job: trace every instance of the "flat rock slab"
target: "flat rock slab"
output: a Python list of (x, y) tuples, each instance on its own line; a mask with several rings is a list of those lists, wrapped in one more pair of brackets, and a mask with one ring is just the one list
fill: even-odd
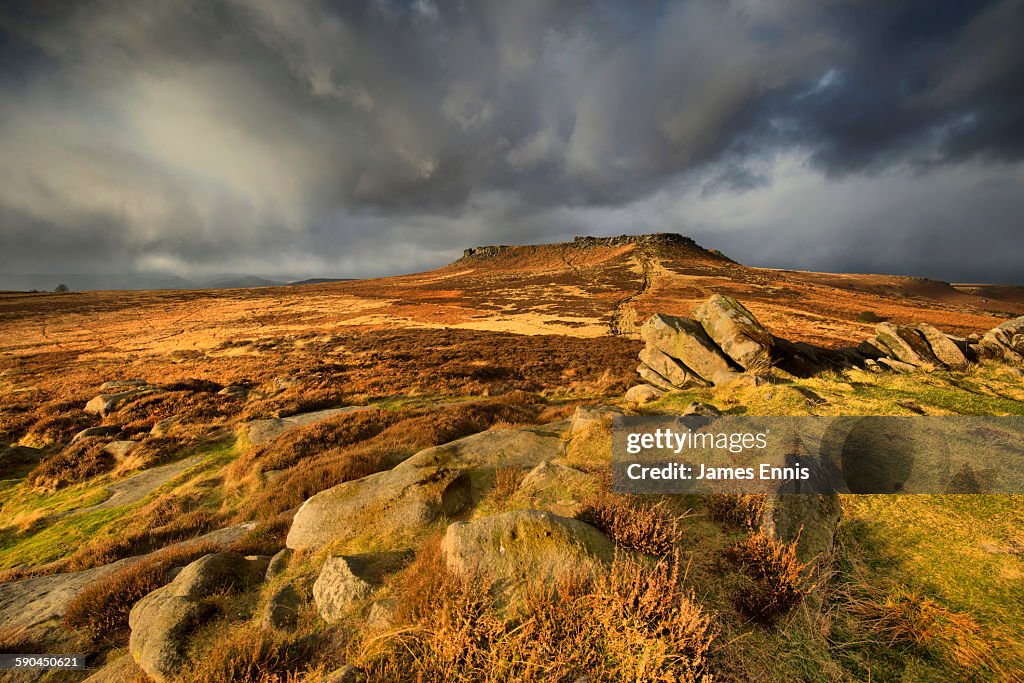
[(24, 579), (0, 584), (0, 624), (15, 630), (24, 629), (31, 634), (43, 637), (60, 628), (59, 622), (69, 601), (89, 584), (122, 567), (139, 561), (142, 557), (131, 557), (114, 563), (76, 572)]
[(375, 406), (348, 406), (339, 408), (328, 409), (280, 418), (274, 418), (255, 420), (247, 422), (242, 425), (243, 432), (253, 445), (259, 445), (271, 440), (292, 429), (305, 425), (317, 423), (338, 415), (375, 409)]
[(471, 501), (473, 495), (469, 473), (475, 469), (493, 469), (500, 466), (531, 467), (557, 456), (568, 421), (533, 427), (490, 430), (418, 452), (392, 469), (338, 485), (315, 495), (304, 502), (296, 514), (287, 538), (287, 546), (295, 550), (317, 548), (332, 542), (352, 539), (371, 530), (378, 534), (397, 538), (408, 532), (416, 532), (442, 515), (458, 515)]
[[(59, 622), (69, 601), (89, 584), (114, 571), (144, 559), (146, 554), (123, 559), (113, 563), (76, 572), (57, 574), (24, 579), (0, 584), (0, 625), (14, 629), (25, 629), (30, 632), (44, 635), (52, 630), (60, 628)], [(202, 536), (173, 545), (209, 542), (227, 544), (239, 539), (254, 527), (254, 523), (247, 523), (213, 531)]]

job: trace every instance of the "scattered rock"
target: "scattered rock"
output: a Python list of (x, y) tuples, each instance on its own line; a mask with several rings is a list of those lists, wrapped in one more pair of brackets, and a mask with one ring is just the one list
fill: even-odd
[(107, 443), (103, 448), (103, 450), (113, 456), (115, 460), (119, 462), (123, 461), (136, 446), (138, 446), (138, 442), (129, 440), (120, 440)]
[(273, 418), (254, 420), (241, 424), (241, 430), (251, 444), (258, 445), (269, 441), (294, 428), (323, 421), (338, 415), (375, 409), (372, 406), (347, 406), (347, 407), (328, 409), (294, 415), (282, 418)]
[(707, 382), (697, 375), (687, 367), (653, 346), (647, 345), (640, 352), (638, 356), (642, 363), (666, 380), (674, 387), (682, 388), (692, 386), (707, 386)]
[(729, 362), (697, 321), (691, 319), (655, 313), (641, 328), (641, 337), (648, 344), (676, 360), (703, 380), (708, 381), (715, 373), (731, 369)]
[(1020, 365), (1024, 364), (1024, 316), (1006, 321), (983, 335), (979, 343), (980, 350), (984, 351), (985, 355), (1005, 362)]
[(151, 386), (146, 380), (140, 379), (127, 379), (125, 380), (115, 380), (104, 382), (99, 388), (100, 393), (115, 393), (119, 390), (123, 391), (132, 388), (138, 388)]
[(373, 602), (367, 612), (365, 624), (368, 629), (379, 631), (389, 629), (394, 625), (397, 602), (391, 598), (384, 598)]
[(687, 405), (682, 412), (682, 416), (691, 415), (696, 415), (706, 417), (716, 417), (722, 415), (721, 411), (714, 406), (709, 404), (694, 401)]
[(532, 506), (542, 507), (560, 515), (573, 516), (582, 509), (581, 500), (589, 492), (596, 491), (597, 485), (595, 477), (588, 473), (555, 461), (547, 461), (536, 466), (524, 477), (515, 494), (516, 500), (529, 500)]
[(924, 338), (934, 356), (943, 364), (952, 370), (962, 370), (967, 368), (968, 360), (961, 349), (952, 339), (932, 326), (925, 323), (916, 323), (915, 328)]
[(613, 543), (595, 527), (580, 521), (537, 510), (520, 510), (466, 522), (457, 522), (449, 525), (442, 543), (442, 548), (448, 568), (462, 574), (480, 573), (495, 581), (494, 588), (506, 598), (516, 601), (516, 592), (527, 587), (528, 582), (541, 581), (549, 584), (554, 580), (575, 571), (593, 571), (597, 563), (609, 561), (614, 553)]
[(807, 494), (780, 494), (767, 497), (761, 525), (761, 529), (782, 541), (789, 543), (799, 538), (797, 552), (802, 561), (806, 561), (817, 555), (832, 552), (836, 531), (841, 515), (839, 497), (835, 495)]
[(748, 310), (734, 298), (725, 295), (715, 294), (694, 309), (694, 316), (708, 335), (724, 353), (741, 367), (749, 371), (757, 371), (766, 369), (772, 365), (773, 338)]
[(876, 363), (886, 369), (898, 372), (912, 372), (917, 370), (917, 366), (887, 357), (882, 357), (877, 359)]
[(45, 454), (45, 450), (26, 446), (10, 446), (6, 447), (0, 446), (0, 471), (9, 471), (15, 468), (29, 465), (33, 465), (39, 462)]
[(72, 437), (71, 443), (74, 443), (84, 438), (99, 436), (115, 436), (120, 433), (122, 427), (114, 425), (100, 425), (83, 429)]
[(322, 618), (329, 623), (338, 623), (353, 606), (369, 597), (373, 591), (381, 585), (385, 576), (401, 568), (412, 557), (410, 552), (391, 552), (329, 557), (323, 566), (313, 588), (314, 601)]
[(284, 629), (293, 628), (297, 622), (298, 612), (301, 602), (299, 594), (291, 583), (286, 583), (273, 594), (269, 599), (263, 610), (260, 621), (261, 628), (268, 629)]
[(284, 548), (272, 556), (268, 564), (266, 575), (266, 579), (269, 580), (283, 573), (291, 559), (293, 551), (287, 548)]
[(167, 436), (173, 432), (180, 424), (180, 419), (173, 416), (161, 420), (155, 423), (151, 429), (150, 434), (155, 437), (162, 437)]
[(234, 588), (241, 588), (262, 581), (269, 557), (246, 557), (233, 553), (214, 553), (198, 559), (188, 565), (167, 585), (154, 591), (143, 598), (132, 608), (129, 618), (131, 631), (129, 649), (136, 662), (148, 675), (159, 683), (176, 679), (187, 662), (186, 653), (189, 635), (216, 609), (207, 598), (217, 593)]
[(876, 342), (889, 351), (886, 355), (913, 366), (926, 367), (933, 367), (941, 364), (931, 350), (923, 335), (913, 327), (888, 323), (881, 323), (876, 326)]
[(644, 363), (640, 363), (637, 367), (637, 372), (644, 381), (658, 388), (668, 391), (673, 391), (676, 387), (664, 377), (660, 375)]
[(224, 387), (217, 392), (218, 395), (232, 397), (246, 397), (250, 390), (249, 386), (237, 384), (231, 384)]
[(874, 373), (881, 373), (885, 371), (885, 370), (879, 363), (874, 360), (869, 358), (865, 360), (865, 368)]
[(90, 400), (84, 408), (84, 412), (96, 414), (104, 417), (117, 410), (125, 404), (147, 395), (161, 391), (157, 387), (146, 386), (115, 393), (103, 393)]
[(615, 417), (623, 417), (624, 413), (622, 409), (615, 406), (598, 405), (596, 406), (578, 406), (575, 411), (571, 420), (568, 433), (569, 438), (587, 434), (596, 429), (602, 430), (607, 428)]
[(665, 392), (647, 384), (632, 386), (625, 394), (624, 399), (628, 402), (638, 405), (642, 405), (659, 399)]

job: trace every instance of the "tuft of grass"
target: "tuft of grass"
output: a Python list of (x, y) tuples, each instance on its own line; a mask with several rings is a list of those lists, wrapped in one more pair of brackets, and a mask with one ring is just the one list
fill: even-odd
[(713, 494), (705, 497), (705, 503), (710, 517), (716, 521), (732, 526), (752, 530), (760, 525), (764, 514), (765, 506), (765, 499), (763, 495), (751, 494)]
[(852, 613), (859, 616), (886, 647), (907, 647), (922, 655), (944, 659), (954, 666), (972, 672), (980, 670), (999, 671), (992, 640), (972, 615), (950, 610), (934, 599), (904, 585), (899, 585), (879, 598), (862, 597), (850, 599), (848, 605)]
[(45, 458), (30, 472), (27, 481), (29, 485), (43, 490), (54, 491), (83, 481), (94, 476), (110, 471), (114, 467), (115, 461), (113, 456), (104, 449), (111, 439), (104, 437), (87, 437), (69, 445), (55, 454)]
[[(193, 660), (192, 666), (182, 678), (183, 683), (234, 683), (240, 681), (249, 681), (257, 683), (283, 683), (310, 679), (297, 675), (315, 668), (322, 670), (331, 657), (323, 636), (306, 627), (293, 632), (260, 629), (255, 623), (237, 627), (226, 623), (208, 637), (213, 644)], [(329, 662), (335, 666), (341, 662)]]
[(506, 499), (514, 495), (519, 486), (527, 474), (522, 468), (516, 467), (500, 467), (495, 470), (493, 493), (495, 497), (499, 499)]

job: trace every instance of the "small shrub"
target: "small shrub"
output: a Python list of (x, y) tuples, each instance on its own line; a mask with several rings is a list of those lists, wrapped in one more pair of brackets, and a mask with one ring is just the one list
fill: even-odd
[(810, 580), (813, 568), (799, 561), (796, 554), (797, 541), (785, 544), (764, 532), (757, 532), (726, 550), (726, 557), (740, 568), (753, 581), (741, 590), (737, 600), (737, 607), (747, 615), (765, 623), (770, 623), (799, 603), (813, 588)]
[(104, 437), (86, 437), (41, 461), (38, 466), (29, 473), (28, 480), (29, 485), (49, 490), (56, 490), (66, 486), (84, 481), (92, 477), (110, 471), (114, 465), (114, 457), (104, 449), (110, 440)]
[(602, 530), (618, 546), (657, 556), (667, 556), (673, 553), (681, 538), (679, 519), (669, 508), (666, 500), (652, 504), (641, 498), (604, 491), (586, 499), (578, 518)]
[(764, 513), (765, 499), (763, 495), (749, 494), (711, 494), (704, 499), (710, 517), (721, 523), (752, 530), (760, 525)]

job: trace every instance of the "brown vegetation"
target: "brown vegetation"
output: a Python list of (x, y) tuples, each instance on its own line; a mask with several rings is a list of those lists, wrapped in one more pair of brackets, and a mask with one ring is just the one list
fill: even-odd
[(717, 632), (710, 616), (703, 612), (684, 589), (677, 556), (652, 564), (618, 555), (608, 573), (592, 581), (581, 576), (566, 578), (553, 587), (534, 586), (524, 620), (509, 621), (496, 606), (486, 580), (455, 575), (447, 570), (436, 543), (425, 544), (414, 562), (397, 576), (392, 587), (399, 599), (401, 625), (381, 635), (353, 645), (368, 680), (432, 682), (463, 682), (487, 680), (546, 681), (575, 680), (584, 675), (603, 681), (712, 681), (707, 657)]
[(716, 521), (733, 526), (752, 530), (760, 525), (764, 513), (765, 499), (763, 495), (749, 494), (712, 494), (704, 497), (709, 516)]
[[(527, 424), (536, 420), (544, 405), (539, 397), (521, 392), (514, 392), (494, 399), (450, 405), (428, 410), (415, 410), (399, 414), (399, 419), (370, 438), (353, 444), (318, 453), (316, 458), (303, 458), (276, 478), (273, 486), (258, 491), (249, 496), (238, 515), (239, 520), (269, 518), (296, 507), (312, 495), (343, 482), (353, 480), (392, 466), (421, 449), (442, 444), (485, 429), (496, 423)], [(263, 458), (290, 458), (294, 456), (295, 442), (288, 437), (268, 445)], [(284, 448), (280, 454), (274, 443)]]
[(765, 623), (770, 623), (799, 603), (813, 588), (811, 582), (812, 566), (799, 562), (796, 552), (797, 540), (788, 545), (762, 531), (751, 535), (726, 550), (726, 557), (740, 568), (751, 581), (741, 589), (736, 601), (737, 608), (749, 616)]
[(144, 596), (170, 581), (170, 571), (175, 567), (185, 565), (206, 554), (219, 551), (221, 547), (211, 543), (176, 546), (162, 550), (112, 572), (86, 587), (68, 603), (62, 622), (68, 628), (81, 630), (94, 641), (109, 644), (122, 644), (127, 641), (128, 617), (133, 605)]

